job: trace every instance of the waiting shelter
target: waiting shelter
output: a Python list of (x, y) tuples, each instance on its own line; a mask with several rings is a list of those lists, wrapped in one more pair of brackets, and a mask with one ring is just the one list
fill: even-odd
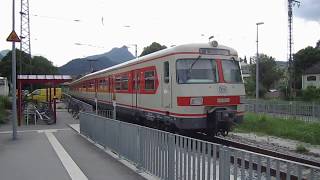
[[(25, 84), (42, 84), (47, 86), (50, 90), (49, 91), (47, 88), (46, 99), (49, 104), (49, 106), (51, 109), (53, 104), (53, 109), (54, 123), (56, 123), (56, 97), (55, 99), (56, 93), (56, 88), (59, 84), (64, 83), (69, 81), (73, 81), (70, 75), (18, 75), (17, 79), (18, 95), (18, 124), (20, 127), (22, 119), (21, 117), (22, 115), (22, 89)], [(53, 93), (52, 95), (51, 88), (54, 88)]]

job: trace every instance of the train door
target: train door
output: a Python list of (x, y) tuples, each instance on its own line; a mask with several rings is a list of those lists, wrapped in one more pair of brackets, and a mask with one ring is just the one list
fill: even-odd
[(139, 97), (140, 95), (139, 90), (140, 92), (140, 75), (138, 70), (133, 70), (132, 73), (132, 93), (133, 91), (132, 96), (132, 107), (137, 108), (138, 106)]
[(108, 84), (109, 82), (108, 87), (107, 100), (110, 104), (113, 99), (112, 96), (113, 98), (113, 92), (114, 94), (113, 87), (113, 81), (111, 76), (108, 76)]
[(172, 92), (171, 81), (170, 70), (170, 66), (168, 61), (167, 61), (163, 63), (163, 77), (161, 77), (161, 82), (162, 86), (161, 91), (162, 89), (162, 107), (165, 108), (170, 108), (172, 107), (171, 100)]

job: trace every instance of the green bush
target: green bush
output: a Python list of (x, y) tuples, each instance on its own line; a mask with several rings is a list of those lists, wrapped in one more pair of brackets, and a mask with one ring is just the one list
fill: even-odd
[(6, 111), (4, 110), (7, 109), (11, 109), (11, 103), (8, 97), (2, 96), (0, 96), (0, 124), (6, 123), (5, 122), (4, 120), (7, 115)]
[(296, 146), (296, 150), (295, 151), (299, 153), (303, 153), (304, 154), (309, 152), (309, 149), (308, 149), (304, 146), (300, 144)]
[(235, 131), (239, 132), (254, 133), (268, 135), (296, 140), (308, 143), (320, 145), (320, 123), (316, 122), (306, 122), (292, 118), (287, 120), (285, 119), (277, 118), (266, 115), (257, 114), (253, 113), (246, 113), (244, 117), (244, 122), (235, 127)]
[(9, 109), (13, 108), (11, 107), (12, 105), (8, 97), (6, 96), (0, 96), (0, 108)]
[(320, 100), (320, 88), (317, 88), (313, 86), (308, 86), (307, 89), (303, 90), (302, 89), (302, 94), (303, 100), (308, 101), (316, 101)]

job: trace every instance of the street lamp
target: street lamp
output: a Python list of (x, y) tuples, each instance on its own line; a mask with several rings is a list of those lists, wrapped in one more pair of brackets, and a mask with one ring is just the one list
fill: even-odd
[(256, 22), (257, 30), (257, 39), (256, 41), (257, 45), (256, 60), (256, 100), (260, 99), (259, 98), (259, 59), (258, 44), (258, 29), (259, 25), (261, 25), (265, 23), (263, 22), (258, 22), (257, 24)]

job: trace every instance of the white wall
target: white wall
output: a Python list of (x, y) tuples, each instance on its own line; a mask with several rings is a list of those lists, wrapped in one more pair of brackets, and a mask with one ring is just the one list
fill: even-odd
[(7, 79), (3, 77), (0, 77), (0, 95), (4, 96), (8, 96), (9, 92), (9, 88)]
[[(307, 75), (302, 75), (302, 89), (306, 89), (309, 86), (316, 86), (314, 87), (320, 88), (320, 74), (309, 74)], [(308, 81), (307, 78), (312, 76), (315, 76), (316, 78), (316, 80), (314, 81)]]

